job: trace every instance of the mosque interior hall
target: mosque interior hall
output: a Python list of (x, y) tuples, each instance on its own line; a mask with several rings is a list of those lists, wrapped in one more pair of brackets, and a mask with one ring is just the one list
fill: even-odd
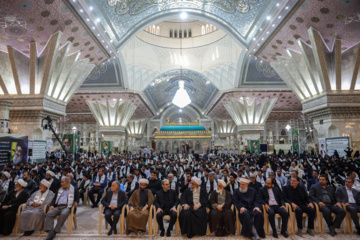
[[(5, 165), (27, 162), (37, 164), (45, 160), (47, 152), (70, 153), (74, 156), (88, 152), (103, 154), (178, 154), (182, 162), (188, 154), (206, 156), (211, 153), (233, 156), (239, 154), (307, 153), (318, 156), (338, 154), (346, 158), (345, 148), (349, 147), (359, 157), (360, 143), (360, 0), (0, 0), (0, 173)], [(119, 230), (119, 235), (106, 236), (109, 230), (99, 209), (80, 203), (74, 218), (65, 222), (55, 239), (111, 239), (121, 237), (134, 239), (139, 236), (127, 235)], [(48, 233), (36, 232), (30, 236), (22, 236), (20, 230), (1, 239), (45, 239)], [(359, 239), (358, 235), (348, 233), (350, 214), (334, 238)], [(311, 239), (328, 238), (328, 226), (317, 221), (318, 229)], [(142, 239), (162, 239), (151, 225)], [(237, 233), (226, 239), (249, 239)], [(186, 235), (174, 234), (171, 239), (184, 239)], [(303, 239), (294, 232), (289, 239)], [(208, 235), (194, 237), (199, 239), (216, 237)], [(273, 237), (269, 231), (267, 238)], [(155, 216), (151, 223), (156, 224)], [(278, 230), (280, 236), (280, 218)]]

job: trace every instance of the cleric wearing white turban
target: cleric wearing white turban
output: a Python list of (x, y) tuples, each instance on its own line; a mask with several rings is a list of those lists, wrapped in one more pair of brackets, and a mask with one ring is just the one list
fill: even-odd
[(7, 172), (5, 170), (2, 174), (3, 178), (3, 181), (1, 185), (3, 191), (4, 189), (6, 195), (8, 192), (9, 187), (11, 179), (10, 178), (10, 174)]
[(16, 218), (16, 214), (18, 210), (18, 208), (21, 204), (25, 203), (29, 196), (27, 192), (22, 189), (27, 186), (27, 184), (23, 179), (19, 179), (15, 185), (15, 189), (9, 192), (6, 196), (2, 203), (2, 206), (0, 210), (0, 234), (4, 235), (5, 236), (11, 234), (13, 228), (15, 224)]
[(154, 197), (151, 190), (146, 188), (150, 182), (146, 179), (140, 179), (139, 182), (140, 188), (135, 190), (132, 194), (128, 202), (128, 206), (130, 207), (126, 221), (126, 233), (127, 235), (133, 232), (140, 237), (146, 232), (146, 227), (151, 207), (154, 201)]
[(261, 212), (262, 202), (259, 196), (254, 188), (250, 188), (248, 187), (250, 180), (246, 178), (240, 178), (240, 187), (234, 191), (232, 199), (235, 206), (239, 212), (239, 218), (242, 225), (241, 235), (249, 238), (258, 239), (265, 237), (265, 232), (263, 227), (264, 225), (264, 220), (263, 216)]
[(56, 174), (52, 171), (49, 170), (45, 173), (51, 175), (53, 178), (55, 175)]
[(139, 180), (139, 184), (143, 183), (147, 185), (149, 184), (149, 180), (147, 179), (142, 178), (142, 179)]
[(200, 186), (202, 181), (200, 180), (202, 179), (200, 179), (195, 176), (191, 178), (191, 182), (193, 183), (193, 182), (198, 186), (196, 187)]
[(206, 211), (206, 207), (208, 203), (208, 195), (205, 189), (200, 187), (201, 183), (200, 179), (195, 176), (191, 178), (191, 188), (187, 188), (182, 194), (180, 202), (183, 208), (180, 214), (179, 220), (180, 222), (181, 232), (184, 236), (185, 233), (189, 239), (196, 235), (202, 236), (206, 234), (208, 215)]
[(55, 193), (56, 192), (58, 191), (61, 185), (59, 180), (55, 177), (55, 173), (53, 171), (49, 170), (46, 173), (45, 179), (50, 183), (50, 185), (49, 190), (50, 190)]
[(210, 216), (209, 221), (210, 231), (215, 232), (216, 236), (220, 236), (235, 235), (235, 224), (233, 211), (231, 209), (232, 201), (232, 197), (229, 191), (225, 190), (226, 185), (227, 186), (226, 182), (220, 179), (218, 180), (217, 189), (212, 192), (210, 196), (210, 203), (211, 209), (209, 215)]
[(40, 231), (43, 227), (45, 216), (44, 211), (44, 207), (50, 205), (54, 197), (54, 193), (51, 191), (49, 189), (51, 185), (50, 182), (44, 179), (40, 183), (39, 190), (33, 193), (26, 203), (27, 206), (26, 209), (21, 212), (19, 225), (19, 229), (24, 232), (24, 235), (27, 236), (31, 235), (35, 231)]

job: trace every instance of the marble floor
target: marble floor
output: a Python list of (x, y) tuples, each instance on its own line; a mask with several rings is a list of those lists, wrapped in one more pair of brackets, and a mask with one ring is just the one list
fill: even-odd
[[(113, 239), (139, 239), (134, 235), (117, 235), (107, 236), (107, 231), (103, 220), (102, 233), (100, 236), (98, 233), (98, 223), (99, 209), (93, 209), (88, 206), (79, 206), (77, 213), (77, 221), (78, 227), (75, 231), (74, 227), (70, 236), (66, 235), (67, 230), (65, 223), (63, 227), (61, 233), (57, 234), (56, 239), (62, 240), (71, 239), (78, 240), (97, 239), (101, 240), (102, 239), (112, 240)], [(314, 238), (307, 234), (303, 234), (302, 238), (294, 234), (291, 234), (288, 239), (297, 240), (314, 239), (360, 239), (360, 236), (356, 234), (343, 234), (341, 229), (337, 229), (337, 234), (334, 238), (327, 234), (328, 231), (325, 225), (325, 234), (316, 234)], [(4, 239), (8, 240), (13, 239), (19, 239), (23, 240), (32, 239), (37, 240), (46, 238), (45, 234), (40, 235), (37, 231), (31, 237), (27, 237), (20, 235), (11, 235), (6, 237), (0, 236), (0, 239)], [(140, 239), (164, 239), (163, 237), (146, 235)], [(199, 237), (194, 237), (194, 239), (219, 239), (219, 237), (211, 236), (203, 236)], [(239, 236), (230, 236), (228, 237), (223, 237), (220, 239), (249, 239)], [(166, 239), (186, 239), (186, 236), (174, 236)], [(266, 239), (274, 239), (271, 235), (267, 235)], [(285, 239), (280, 235), (278, 239)]]

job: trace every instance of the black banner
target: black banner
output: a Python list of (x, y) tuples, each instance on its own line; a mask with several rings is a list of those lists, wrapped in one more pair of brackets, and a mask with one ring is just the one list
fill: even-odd
[(26, 163), (28, 159), (28, 136), (11, 134), (0, 134), (0, 170), (2, 170), (4, 166), (12, 162), (15, 164)]

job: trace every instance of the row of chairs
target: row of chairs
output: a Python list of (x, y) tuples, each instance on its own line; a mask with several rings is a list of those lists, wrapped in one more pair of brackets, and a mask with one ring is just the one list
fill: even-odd
[[(150, 208), (150, 212), (148, 222), (148, 231), (149, 235), (156, 235), (158, 230), (157, 222), (156, 217), (156, 209), (154, 205)], [(314, 221), (314, 233), (324, 233), (324, 225), (323, 216), (317, 204), (314, 204), (316, 209), (316, 217)], [(290, 204), (286, 204), (286, 209), (289, 214), (288, 229), (288, 234), (296, 233), (296, 220), (295, 213), (292, 209)], [(346, 210), (345, 206), (343, 206), (347, 214), (345, 219), (342, 223), (343, 232), (353, 233), (353, 224), (350, 215)], [(122, 213), (120, 217), (119, 224), (120, 234), (124, 234), (125, 227), (125, 211), (128, 212), (130, 208), (126, 205), (122, 208)], [(265, 206), (263, 206), (263, 210), (265, 226), (265, 233), (270, 235), (270, 226), (267, 213), (265, 210)], [(179, 217), (182, 207), (179, 205), (177, 209), (177, 220), (175, 226), (175, 235), (180, 235)], [(101, 234), (102, 220), (106, 217), (103, 213), (103, 207), (101, 204), (99, 207), (99, 226), (98, 233)], [(237, 234), (241, 234), (241, 223), (238, 217), (239, 213), (235, 207), (236, 219), (236, 228)], [(279, 214), (275, 214), (275, 219), (278, 219), (278, 225), (280, 229), (281, 217)], [(303, 213), (303, 224), (305, 227), (305, 222), (308, 215), (305, 213)], [(170, 220), (170, 215), (166, 215), (162, 218), (165, 220)], [(207, 235), (211, 235), (209, 225), (208, 223)], [(108, 229), (106, 221), (105, 222), (105, 228)], [(234, 205), (232, 205), (231, 209), (234, 210)], [(346, 230), (345, 221), (347, 226), (347, 232)], [(208, 207), (207, 209), (208, 213), (210, 211)], [(335, 217), (335, 214), (332, 214), (332, 217)], [(315, 222), (318, 221), (318, 224)], [(360, 216), (360, 212), (358, 215)]]
[[(156, 209), (154, 205), (153, 205), (150, 210), (148, 222), (148, 229), (149, 235), (155, 234), (156, 236), (157, 232)], [(314, 229), (315, 233), (324, 233), (324, 225), (323, 216), (317, 204), (313, 204), (315, 205), (317, 217), (314, 221)], [(290, 204), (286, 204), (286, 209), (290, 215), (288, 223), (288, 233), (296, 233), (296, 223), (295, 212), (292, 211)], [(342, 205), (346, 212), (346, 216), (342, 223), (343, 232), (353, 234), (353, 223), (349, 212), (346, 211), (345, 205)], [(72, 226), (74, 222), (75, 231), (77, 228), (77, 219), (74, 206), (72, 207), (71, 212), (67, 219), (67, 235), (71, 235), (72, 231)], [(125, 212), (129, 212), (129, 208), (127, 204), (122, 208), (122, 213), (119, 220), (119, 232), (122, 236), (124, 234), (125, 226)], [(16, 235), (20, 233), (19, 228), (19, 223), (21, 211), (23, 211), (26, 207), (26, 203), (19, 206), (17, 213), (15, 225), (13, 230), (13, 234)], [(98, 233), (101, 234), (101, 228), (103, 219), (105, 219), (105, 215), (103, 212), (103, 207), (101, 204), (99, 207), (99, 224)], [(264, 218), (265, 224), (265, 233), (270, 235), (270, 229), (267, 212), (265, 211), (265, 207), (263, 207)], [(175, 234), (180, 235), (179, 217), (182, 207), (179, 205), (177, 209), (177, 220), (175, 226)], [(235, 207), (236, 217), (236, 229), (238, 235), (241, 231), (241, 224), (238, 217), (238, 211)], [(277, 213), (274, 218), (278, 219), (278, 224), (280, 228), (281, 216)], [(308, 215), (305, 213), (303, 213), (303, 224), (305, 227), (305, 221)], [(170, 216), (166, 215), (162, 218), (165, 220), (168, 219), (169, 221)], [(211, 235), (209, 226), (206, 235)], [(105, 220), (105, 228), (108, 229), (108, 225)], [(47, 211), (47, 207), (44, 207), (44, 213), (48, 212)], [(234, 206), (232, 204), (232, 210), (234, 210)], [(332, 217), (335, 217), (335, 214), (332, 214)], [(207, 209), (208, 213), (211, 210)], [(42, 234), (43, 230), (39, 233)], [(360, 213), (357, 214), (360, 216)], [(318, 221), (318, 224), (315, 222)]]
[[(75, 207), (71, 207), (71, 212), (67, 219), (67, 235), (71, 235), (72, 233), (72, 226), (74, 222), (74, 227), (76, 231), (77, 227), (77, 219), (75, 209)], [(26, 202), (18, 207), (18, 211), (17, 211), (15, 224), (13, 230), (13, 234), (15, 235), (20, 234), (19, 226), (20, 216), (21, 212), (26, 209)], [(44, 214), (46, 214), (48, 210), (48, 206), (45, 206), (44, 209)], [(40, 234), (43, 234), (44, 231), (42, 230), (41, 229)], [(58, 220), (58, 217), (57, 218)]]

